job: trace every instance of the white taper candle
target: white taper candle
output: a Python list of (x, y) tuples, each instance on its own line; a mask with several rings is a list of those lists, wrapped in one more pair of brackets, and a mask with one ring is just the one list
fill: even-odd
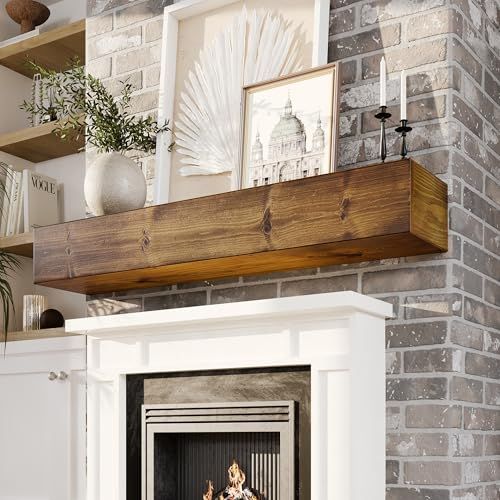
[(401, 75), (401, 84), (400, 101), (401, 99), (400, 106), (401, 106), (400, 117), (401, 120), (406, 120), (407, 118), (407, 96), (406, 79), (406, 75), (405, 70), (402, 70)]
[(383, 56), (380, 62), (380, 106), (386, 106), (386, 64), (385, 59)]

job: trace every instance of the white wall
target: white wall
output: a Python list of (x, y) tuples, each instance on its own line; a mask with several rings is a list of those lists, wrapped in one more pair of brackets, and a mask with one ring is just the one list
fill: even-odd
[(25, 128), (30, 125), (27, 113), (19, 108), (23, 101), (31, 98), (32, 86), (31, 79), (25, 77), (4, 67), (0, 66), (0, 91), (1, 101), (0, 124), (0, 134), (8, 132), (11, 132)]
[(0, 151), (0, 161), (1, 161), (10, 165), (17, 170), (20, 171), (27, 168), (29, 169), (33, 169), (35, 164), (31, 162)]
[(86, 18), (86, 0), (45, 0), (44, 3), (51, 9), (51, 16), (44, 26), (44, 29), (49, 29), (58, 26), (63, 25)]

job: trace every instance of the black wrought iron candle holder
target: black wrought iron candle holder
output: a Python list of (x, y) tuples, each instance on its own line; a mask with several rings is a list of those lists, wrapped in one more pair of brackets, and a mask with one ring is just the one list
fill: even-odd
[(400, 154), (402, 158), (406, 157), (408, 153), (407, 142), (406, 137), (408, 132), (409, 133), (412, 129), (412, 127), (408, 126), (408, 120), (406, 119), (402, 119), (401, 121), (401, 125), (397, 128), (395, 129), (397, 133), (400, 133), (402, 138), (401, 150)]
[(380, 106), (379, 111), (375, 116), (375, 118), (379, 119), (381, 123), (380, 134), (380, 157), (382, 162), (385, 162), (387, 155), (386, 130), (386, 120), (392, 116), (387, 110), (387, 106)]

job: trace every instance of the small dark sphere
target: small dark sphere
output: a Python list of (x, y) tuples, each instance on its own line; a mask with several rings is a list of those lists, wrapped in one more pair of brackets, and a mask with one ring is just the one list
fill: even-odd
[(41, 314), (40, 319), (40, 328), (43, 329), (56, 328), (63, 327), (65, 321), (63, 316), (58, 310), (52, 309), (47, 309)]

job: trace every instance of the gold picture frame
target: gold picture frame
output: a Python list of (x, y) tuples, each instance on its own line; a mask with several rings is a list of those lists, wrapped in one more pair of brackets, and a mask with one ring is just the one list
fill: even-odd
[(339, 67), (337, 62), (288, 75), (280, 78), (246, 86), (243, 90), (243, 114), (239, 188), (247, 188), (333, 172), (336, 168), (337, 158), (339, 102)]

